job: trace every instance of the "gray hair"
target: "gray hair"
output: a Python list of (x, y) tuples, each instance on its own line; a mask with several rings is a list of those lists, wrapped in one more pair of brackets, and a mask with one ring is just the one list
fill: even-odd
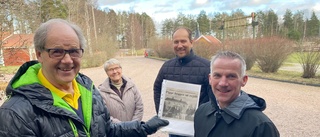
[(112, 58), (108, 60), (104, 63), (104, 69), (107, 73), (108, 66), (109, 67), (112, 65), (119, 65), (121, 67), (120, 61), (114, 58)]
[(34, 37), (34, 41), (35, 49), (39, 51), (43, 51), (45, 48), (47, 35), (48, 31), (52, 25), (52, 24), (60, 22), (61, 23), (63, 23), (69, 26), (74, 30), (78, 37), (80, 44), (81, 49), (84, 49), (86, 46), (86, 41), (81, 29), (76, 25), (68, 21), (61, 19), (52, 19), (46, 22), (41, 24), (40, 26), (36, 31)]
[(221, 51), (219, 52), (215, 55), (212, 57), (210, 65), (210, 74), (212, 74), (212, 67), (214, 62), (219, 58), (225, 58), (236, 59), (240, 60), (241, 70), (241, 75), (240, 73), (241, 77), (242, 77), (246, 75), (245, 72), (246, 74), (246, 63), (242, 56), (241, 56), (237, 53), (229, 51)]

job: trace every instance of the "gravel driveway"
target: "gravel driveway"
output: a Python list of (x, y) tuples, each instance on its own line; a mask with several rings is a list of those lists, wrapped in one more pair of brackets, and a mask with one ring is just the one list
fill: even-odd
[[(260, 79), (249, 77), (248, 83), (246, 85), (243, 89), (248, 93), (254, 94), (265, 99), (267, 103), (267, 108), (264, 112), (275, 123), (282, 137), (320, 137), (320, 131), (319, 129), (320, 125), (320, 87), (308, 86)], [(141, 57), (118, 57), (122, 64), (123, 70), (123, 74), (131, 78), (140, 90), (143, 99), (145, 111), (143, 120), (146, 120), (156, 115), (153, 100), (153, 84), (157, 74), (164, 61), (160, 61)], [(97, 86), (105, 80), (106, 75), (101, 66), (96, 68), (84, 69), (80, 71), (91, 77)], [(166, 137), (168, 134), (160, 132), (150, 136), (155, 137)]]
[[(265, 99), (267, 103), (267, 108), (264, 112), (276, 125), (282, 137), (320, 137), (320, 97), (320, 87), (308, 86), (274, 81), (254, 78), (249, 78), (247, 85), (242, 89), (248, 93), (257, 95)], [(150, 59), (139, 56), (137, 57), (118, 57), (118, 58), (122, 64), (123, 70), (123, 74), (131, 78), (140, 90), (143, 99), (145, 111), (143, 120), (147, 120), (156, 115), (153, 100), (153, 84), (156, 76), (163, 62), (163, 61)], [(94, 82), (97, 87), (107, 77), (101, 65), (101, 67), (82, 69), (81, 72), (89, 76)], [(156, 133), (150, 137), (167, 137), (168, 135), (160, 131)], [(1, 100), (0, 104), (2, 104)]]

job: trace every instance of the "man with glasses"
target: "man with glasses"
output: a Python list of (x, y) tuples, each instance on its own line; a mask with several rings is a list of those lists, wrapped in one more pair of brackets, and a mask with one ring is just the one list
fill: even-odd
[(162, 120), (155, 116), (147, 122), (138, 121), (124, 122), (116, 124), (111, 122), (110, 116), (108, 111), (104, 104), (99, 92), (95, 87), (91, 79), (79, 72), (81, 63), (81, 57), (83, 56), (85, 45), (85, 39), (80, 29), (75, 25), (67, 21), (60, 19), (52, 19), (41, 25), (35, 33), (34, 39), (34, 43), (38, 60), (27, 62), (21, 66), (6, 88), (6, 92), (8, 99), (0, 108), (0, 136), (12, 137), (19, 136), (37, 136), (41, 137), (50, 136), (62, 136), (66, 137), (77, 136), (86, 137), (93, 136), (115, 136), (144, 137), (157, 131), (157, 129), (168, 124), (168, 121)]

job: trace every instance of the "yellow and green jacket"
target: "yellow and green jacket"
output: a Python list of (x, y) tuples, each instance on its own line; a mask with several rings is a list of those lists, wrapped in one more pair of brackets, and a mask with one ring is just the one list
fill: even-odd
[(111, 122), (109, 113), (98, 91), (90, 78), (80, 73), (75, 77), (82, 97), (78, 98), (82, 108), (82, 118), (80, 118), (76, 112), (65, 101), (43, 86), (38, 79), (37, 74), (42, 65), (36, 61), (30, 61), (22, 65), (10, 82), (6, 90), (6, 94), (9, 98), (0, 108), (0, 136), (12, 137), (21, 136), (26, 136), (31, 137), (35, 136), (40, 137), (71, 137), (78, 136), (82, 137), (86, 136), (97, 137), (126, 137), (143, 137), (147, 136), (145, 131), (141, 127), (142, 122), (135, 121), (116, 124)]

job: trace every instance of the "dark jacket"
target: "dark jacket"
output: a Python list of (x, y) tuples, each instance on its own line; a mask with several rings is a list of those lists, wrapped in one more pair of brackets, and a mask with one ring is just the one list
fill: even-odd
[(215, 137), (213, 136), (222, 137), (280, 137), (279, 133), (276, 127), (273, 123), (262, 111), (266, 108), (266, 104), (264, 99), (258, 97), (253, 95), (249, 95), (242, 91), (241, 90), (241, 95), (233, 102), (227, 107), (223, 109), (220, 109), (215, 106), (212, 101), (199, 106), (195, 114), (194, 121), (195, 137)]
[(158, 114), (161, 93), (162, 83), (164, 79), (169, 80), (194, 84), (198, 84), (201, 85), (201, 91), (200, 96), (199, 105), (201, 104), (209, 101), (209, 98), (214, 98), (214, 96), (211, 90), (211, 88), (209, 84), (208, 76), (210, 72), (210, 61), (206, 59), (199, 57), (194, 54), (193, 50), (191, 50), (191, 53), (187, 56), (183, 58), (179, 58), (177, 57), (169, 60), (164, 63), (161, 68), (158, 74), (154, 84), (154, 98), (155, 108)]
[(79, 108), (81, 107), (83, 115), (81, 119), (72, 108), (63, 100), (40, 84), (37, 74), (41, 66), (37, 61), (31, 61), (33, 62), (28, 62), (22, 65), (7, 87), (6, 92), (9, 98), (0, 108), (0, 136), (12, 137), (21, 136), (56, 137), (54, 136), (65, 137), (73, 137), (77, 135), (81, 137), (87, 136), (98, 137), (129, 136), (131, 137), (146, 136), (146, 134), (141, 128), (141, 122), (128, 122), (120, 124), (115, 124), (111, 123), (110, 117), (108, 112), (99, 93), (96, 89), (91, 80), (86, 76), (82, 74), (78, 74), (76, 78), (80, 91), (81, 95), (79, 103), (82, 104)]

